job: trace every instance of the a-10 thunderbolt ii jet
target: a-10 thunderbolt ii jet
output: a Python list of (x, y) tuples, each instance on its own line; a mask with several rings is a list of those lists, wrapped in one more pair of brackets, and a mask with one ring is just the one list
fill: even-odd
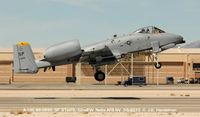
[(184, 43), (183, 37), (179, 35), (168, 33), (154, 26), (147, 27), (141, 28), (132, 33), (126, 35), (120, 36), (114, 36), (113, 38), (84, 47), (81, 47), (78, 40), (68, 41), (51, 46), (44, 51), (44, 59), (39, 60), (35, 60), (32, 50), (29, 43), (25, 42), (17, 43), (19, 44), (14, 45), (14, 71), (22, 73), (37, 73), (39, 68), (44, 68), (44, 72), (48, 68), (52, 68), (55, 72), (55, 66), (80, 62), (87, 62), (95, 68), (96, 72), (93, 77), (98, 81), (103, 81), (105, 78), (105, 74), (101, 71), (100, 66), (108, 64), (112, 64), (118, 62), (122, 58), (129, 53), (133, 53), (147, 50), (151, 50), (152, 54), (154, 55), (155, 65), (157, 69), (161, 68), (161, 64), (158, 61), (157, 57), (157, 53), (175, 46), (178, 44)]

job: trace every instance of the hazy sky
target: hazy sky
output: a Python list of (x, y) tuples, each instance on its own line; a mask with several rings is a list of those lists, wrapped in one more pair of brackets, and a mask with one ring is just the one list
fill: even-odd
[(53, 44), (64, 41), (75, 39), (80, 39), (81, 45), (85, 45), (112, 37), (113, 34), (126, 34), (132, 32), (138, 28), (151, 25), (155, 25), (168, 32), (175, 33), (182, 35), (187, 42), (198, 40), (200, 40), (200, 0), (0, 0), (0, 47), (6, 47), (10, 48), (14, 44), (20, 41), (25, 41), (30, 42), (33, 47), (45, 48)]

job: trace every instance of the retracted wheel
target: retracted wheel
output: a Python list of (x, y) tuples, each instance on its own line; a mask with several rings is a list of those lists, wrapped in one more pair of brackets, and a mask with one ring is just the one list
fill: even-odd
[(101, 71), (97, 71), (94, 76), (95, 78), (95, 80), (99, 81), (103, 81), (105, 78), (105, 73)]
[(162, 63), (159, 62), (155, 63), (155, 67), (156, 69), (160, 69), (162, 65), (160, 64)]

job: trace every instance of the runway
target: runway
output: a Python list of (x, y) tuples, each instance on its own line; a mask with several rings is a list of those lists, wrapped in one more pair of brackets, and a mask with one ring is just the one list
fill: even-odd
[(109, 111), (118, 112), (125, 112), (123, 111), (132, 112), (185, 112), (199, 112), (200, 106), (200, 98), (169, 98), (171, 99), (165, 98), (143, 98), (121, 97), (115, 97), (93, 98), (62, 98), (46, 97), (42, 98), (42, 97), (37, 98), (11, 97), (1, 97), (0, 100), (0, 111), (9, 111), (7, 112), (21, 110), (39, 112), (50, 112), (54, 111), (63, 112), (76, 112), (80, 111), (93, 112), (105, 112)]
[[(55, 84), (47, 85), (39, 84), (35, 85), (31, 84), (16, 84), (12, 85), (0, 85), (0, 114), (7, 114), (7, 116), (18, 115), (20, 114), (12, 114), (13, 112), (20, 113), (32, 113), (26, 116), (34, 115), (32, 116), (40, 116), (43, 112), (47, 114), (48, 117), (49, 112), (51, 116), (59, 116), (67, 114), (70, 115), (76, 114), (76, 116), (83, 115), (83, 116), (92, 114), (94, 115), (101, 114), (99, 115), (105, 114), (109, 117), (114, 114), (117, 116), (121, 116), (139, 114), (138, 117), (142, 113), (163, 114), (167, 116), (170, 114), (181, 115), (182, 117), (184, 112), (185, 117), (188, 117), (187, 113), (198, 113), (200, 109), (200, 89), (199, 85), (193, 85), (185, 86), (187, 85), (167, 86), (148, 86), (140, 87), (136, 86), (130, 87), (126, 87), (111, 85), (107, 86), (91, 85), (80, 85), (53, 85)], [(118, 115), (121, 113), (122, 115)]]

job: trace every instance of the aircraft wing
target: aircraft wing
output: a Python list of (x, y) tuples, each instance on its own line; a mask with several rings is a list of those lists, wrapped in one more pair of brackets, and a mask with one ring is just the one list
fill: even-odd
[(115, 55), (111, 50), (109, 47), (105, 46), (104, 48), (98, 50), (90, 51), (83, 52), (81, 59), (81, 62), (89, 62), (89, 64), (93, 65), (98, 66), (102, 65), (115, 63), (117, 60), (116, 56)]
[(122, 58), (123, 54), (120, 50), (119, 48), (121, 47), (119, 47), (116, 45), (117, 46), (112, 46), (108, 47), (108, 48), (112, 54), (116, 59), (118, 59)]

